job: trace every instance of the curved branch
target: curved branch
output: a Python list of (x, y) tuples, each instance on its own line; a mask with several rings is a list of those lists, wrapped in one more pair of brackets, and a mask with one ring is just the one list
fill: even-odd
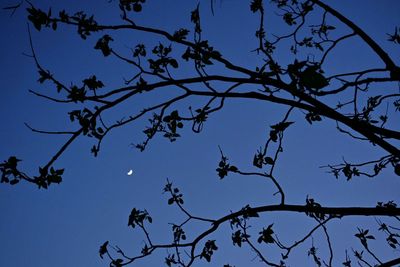
[(389, 267), (394, 266), (398, 264), (400, 264), (400, 258), (396, 258), (398, 259), (394, 259), (386, 262), (379, 265), (377, 266), (380, 267)]
[(39, 130), (31, 127), (28, 123), (24, 123), (25, 126), (33, 132), (45, 134), (49, 134), (60, 135), (64, 134), (71, 135), (72, 135), (76, 132), (66, 131), (49, 131)]
[[(379, 56), (386, 66), (392, 73), (392, 76), (398, 76), (400, 73), (400, 68), (396, 66), (396, 65), (386, 52), (366, 33), (362, 29), (356, 25), (350, 20), (334, 9), (319, 0), (310, 0), (322, 8), (327, 11), (354, 31), (358, 35), (363, 39), (366, 44), (370, 46), (373, 51)], [(397, 75), (393, 75), (394, 71)], [(399, 77), (396, 78), (399, 79)]]

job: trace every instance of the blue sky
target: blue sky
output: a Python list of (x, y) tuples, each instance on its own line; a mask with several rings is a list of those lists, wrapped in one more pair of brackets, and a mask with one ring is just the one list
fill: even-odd
[[(108, 266), (98, 255), (98, 248), (106, 240), (123, 248), (131, 255), (139, 253), (144, 239), (140, 233), (127, 227), (128, 215), (133, 207), (148, 210), (155, 222), (149, 227), (155, 239), (160, 242), (171, 241), (170, 222), (179, 222), (183, 217), (176, 208), (167, 205), (167, 196), (161, 194), (167, 178), (179, 187), (185, 196), (185, 206), (197, 216), (217, 218), (248, 204), (252, 206), (278, 203), (271, 182), (254, 177), (229, 176), (223, 180), (219, 179), (215, 170), (220, 158), (219, 145), (232, 163), (246, 170), (253, 170), (251, 163), (254, 153), (263, 143), (269, 132), (269, 126), (278, 122), (285, 112), (285, 108), (255, 101), (229, 100), (222, 111), (212, 115), (201, 134), (194, 134), (187, 125), (178, 140), (172, 143), (160, 137), (153, 139), (146, 151), (141, 153), (129, 144), (142, 142), (147, 118), (114, 132), (105, 140), (99, 157), (93, 158), (89, 151), (94, 142), (86, 137), (79, 138), (57, 162), (56, 167), (65, 168), (64, 182), (47, 190), (39, 190), (30, 184), (22, 183), (13, 187), (2, 184), (0, 188), (0, 266), (33, 266), (37, 267), (58, 266)], [(285, 190), (288, 204), (304, 204), (308, 194), (325, 206), (375, 206), (377, 201), (399, 200), (398, 179), (390, 169), (375, 179), (357, 178), (347, 183), (343, 177), (337, 180), (319, 167), (331, 163), (339, 163), (344, 156), (347, 160), (361, 161), (381, 156), (385, 153), (367, 143), (357, 142), (335, 130), (335, 124), (327, 120), (311, 126), (304, 119), (304, 114), (296, 110), (290, 120), (296, 121), (285, 136), (285, 150), (276, 169), (279, 180)], [(51, 92), (52, 88), (48, 83), (41, 87), (36, 81), (38, 77), (33, 60), (25, 55), (30, 53), (25, 9), (19, 9), (11, 18), (5, 10), (0, 11), (0, 30), (2, 37), (0, 53), (1, 106), (0, 159), (13, 155), (23, 159), (22, 166), (29, 173), (35, 173), (65, 141), (64, 137), (35, 134), (24, 126), (24, 121), (40, 129), (61, 130), (73, 128), (66, 113), (77, 107), (61, 106), (35, 97), (27, 91)], [(95, 73), (109, 88), (123, 85), (123, 79), (134, 74), (130, 67), (112, 58), (103, 58), (93, 47), (99, 36), (94, 36), (83, 42), (73, 29), (61, 26), (58, 31), (45, 30), (39, 33), (32, 29), (33, 43), (41, 64), (66, 83), (77, 82)], [(209, 1), (201, 0), (203, 34), (225, 57), (242, 66), (254, 69), (260, 60), (251, 50), (258, 46), (254, 34), (258, 21), (250, 11), (248, 1), (231, 0), (217, 1), (213, 17), (210, 10)], [(400, 2), (388, 1), (327, 1), (334, 7), (349, 17), (375, 39), (399, 65), (400, 47), (386, 41), (387, 35), (400, 25), (398, 13)], [(172, 32), (180, 27), (191, 27), (189, 13), (197, 6), (197, 1), (149, 1), (143, 12), (135, 18), (140, 24), (163, 28)], [(372, 66), (383, 66), (370, 50), (355, 39), (338, 48), (338, 54), (328, 59), (326, 73), (344, 72)], [(105, 1), (70, 1), (66, 3), (41, 0), (32, 2), (45, 10), (51, 5), (53, 12), (63, 9), (70, 11), (84, 10), (95, 13), (98, 20), (111, 23), (120, 21), (117, 3)], [(238, 266), (258, 265), (250, 249), (233, 247), (230, 240), (231, 231), (228, 225), (212, 236), (220, 246), (212, 266), (220, 266), (227, 263)], [(338, 267), (344, 258), (344, 247), (360, 247), (353, 236), (358, 225), (376, 230), (377, 226), (373, 219), (360, 218), (335, 221), (331, 227)], [(274, 223), (276, 231), (283, 240), (297, 239), (314, 224), (310, 218), (279, 213), (265, 216), (258, 222), (254, 222), (254, 229)], [(150, 47), (163, 40), (144, 34), (121, 32), (114, 35), (113, 47), (126, 54), (139, 42), (147, 43)], [(164, 95), (152, 95), (125, 104), (106, 116), (110, 119), (118, 119), (162, 99)], [(305, 251), (312, 245), (308, 242), (293, 254), (293, 264), (297, 261), (312, 264)], [(161, 264), (166, 252), (162, 251), (136, 266), (151, 266)], [(273, 32), (285, 31), (271, 13), (266, 22), (266, 30)], [(378, 240), (375, 246), (381, 257), (389, 259), (399, 255), (397, 250), (381, 249)], [(186, 113), (188, 105), (200, 106), (207, 100), (194, 98), (175, 107)], [(277, 51), (279, 60), (288, 64), (295, 58), (284, 50)], [(323, 256), (327, 251), (325, 241), (316, 235), (315, 240)], [(194, 74), (188, 65), (175, 74), (179, 77)], [(205, 228), (196, 224), (186, 230), (191, 234)], [(219, 65), (211, 70), (220, 73), (226, 72)], [(174, 94), (173, 89), (165, 89), (166, 96)], [(130, 168), (135, 172), (132, 176), (125, 175)]]

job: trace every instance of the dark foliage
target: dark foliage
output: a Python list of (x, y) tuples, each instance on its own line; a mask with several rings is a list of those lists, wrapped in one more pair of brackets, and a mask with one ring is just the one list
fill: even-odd
[[(287, 266), (291, 253), (305, 242), (312, 243), (306, 253), (316, 266), (357, 266), (395, 266), (400, 260), (395, 258), (381, 259), (375, 254), (373, 242), (383, 238), (388, 250), (398, 250), (400, 239), (399, 219), (400, 211), (395, 201), (377, 200), (377, 207), (327, 207), (308, 196), (305, 203), (293, 205), (286, 202), (285, 192), (275, 171), (283, 153), (284, 138), (300, 121), (292, 119), (292, 112), (301, 111), (305, 122), (311, 127), (326, 121), (336, 122), (338, 133), (350, 136), (350, 140), (370, 143), (372, 148), (382, 152), (384, 156), (361, 162), (343, 161), (323, 167), (338, 179), (342, 177), (349, 181), (361, 177), (378, 177), (385, 168), (400, 177), (400, 150), (398, 146), (400, 135), (397, 116), (400, 109), (400, 95), (398, 90), (381, 90), (378, 94), (371, 88), (400, 82), (400, 68), (375, 40), (348, 18), (319, 0), (299, 1), (295, 0), (249, 1), (249, 10), (257, 22), (254, 51), (264, 62), (254, 69), (234, 64), (235, 60), (224, 57), (224, 47), (215, 48), (210, 40), (205, 39), (200, 4), (194, 5), (194, 9), (188, 16), (192, 29), (180, 28), (171, 32), (138, 24), (134, 20), (136, 13), (146, 12), (146, 0), (118, 0), (109, 3), (118, 5), (122, 24), (104, 25), (92, 15), (81, 11), (71, 14), (63, 10), (56, 13), (50, 8), (43, 9), (28, 2), (5, 8), (13, 11), (26, 3), (27, 18), (35, 30), (63, 31), (61, 26), (74, 27), (82, 40), (93, 39), (94, 47), (100, 55), (130, 64), (136, 73), (132, 79), (124, 81), (124, 85), (118, 88), (109, 88), (94, 73), (77, 85), (66, 85), (40, 64), (31, 41), (32, 53), (39, 74), (38, 83), (52, 85), (60, 99), (33, 92), (39, 96), (55, 102), (69, 103), (75, 107), (68, 113), (71, 123), (76, 124), (78, 130), (65, 132), (50, 132), (37, 130), (27, 125), (32, 131), (48, 134), (67, 134), (69, 138), (46, 164), (39, 168), (38, 175), (30, 175), (20, 169), (21, 160), (12, 155), (0, 164), (1, 182), (12, 185), (25, 181), (45, 189), (62, 181), (64, 170), (53, 167), (60, 156), (82, 135), (94, 142), (91, 151), (96, 157), (100, 152), (101, 141), (113, 130), (147, 117), (148, 125), (143, 131), (145, 140), (135, 146), (143, 152), (152, 139), (160, 135), (173, 143), (180, 138), (186, 124), (196, 133), (201, 132), (208, 119), (223, 108), (226, 98), (252, 99), (267, 104), (284, 106), (288, 110), (279, 121), (271, 122), (265, 140), (254, 155), (252, 162), (253, 171), (248, 172), (231, 163), (220, 148), (221, 157), (215, 174), (221, 179), (233, 176), (260, 176), (272, 182), (280, 199), (276, 203), (257, 207), (246, 206), (216, 219), (197, 217), (185, 209), (183, 193), (168, 180), (164, 189), (168, 205), (176, 206), (187, 218), (181, 223), (172, 223), (172, 241), (157, 245), (149, 235), (148, 225), (154, 221), (146, 210), (133, 208), (128, 219), (128, 226), (144, 233), (144, 245), (135, 256), (130, 256), (107, 241), (100, 246), (99, 255), (112, 267), (121, 267), (151, 256), (154, 251), (166, 250), (165, 266), (192, 266), (197, 260), (202, 264), (211, 262), (222, 246), (210, 236), (224, 225), (230, 225), (232, 244), (240, 248), (249, 247), (259, 261), (268, 266)], [(369, 48), (378, 60), (375, 67), (345, 73), (325, 74), (329, 67), (326, 59), (336, 51), (337, 45), (349, 39), (356, 39)], [(378, 232), (359, 227), (353, 237), (360, 241), (359, 250), (352, 248), (353, 254), (340, 259), (332, 247), (332, 237), (328, 231), (328, 222), (347, 216), (375, 216)], [(275, 224), (268, 222), (264, 227), (252, 230), (250, 222), (260, 221), (263, 215), (276, 211), (305, 215), (316, 225), (299, 239), (281, 242)], [(141, 94), (158, 93), (158, 89), (167, 86), (181, 89), (180, 94), (123, 119), (105, 123), (102, 118), (102, 114)], [(152, 35), (159, 42), (151, 49), (140, 40), (132, 46), (131, 55), (123, 55), (115, 47), (119, 31), (144, 32)], [(264, 28), (265, 12), (273, 9), (290, 32), (285, 35), (273, 35)], [(291, 43), (286, 52), (292, 57), (290, 65), (280, 61), (274, 52), (286, 42)], [(194, 221), (206, 225), (207, 229), (194, 236), (185, 231), (187, 225)], [(321, 254), (312, 237), (318, 233), (325, 239), (328, 256)], [(195, 102), (185, 110), (176, 104), (193, 96), (205, 99), (205, 103)], [(387, 41), (397, 46), (400, 42), (400, 29), (395, 26), (393, 31), (387, 34)], [(175, 75), (190, 63), (196, 76)], [(226, 72), (222, 75), (210, 67), (222, 66)], [(310, 15), (319, 18), (318, 23), (308, 21)], [(272, 248), (279, 257), (271, 256)], [(228, 86), (220, 88), (221, 81)]]

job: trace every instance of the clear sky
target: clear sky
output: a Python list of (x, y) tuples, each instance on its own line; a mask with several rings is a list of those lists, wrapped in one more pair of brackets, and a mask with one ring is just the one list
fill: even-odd
[[(268, 135), (269, 127), (281, 119), (287, 109), (276, 105), (240, 100), (229, 100), (222, 111), (212, 115), (200, 134), (192, 133), (188, 124), (182, 132), (182, 137), (173, 143), (161, 137), (154, 138), (145, 152), (140, 152), (130, 144), (144, 141), (143, 131), (147, 118), (112, 133), (104, 142), (100, 155), (94, 159), (89, 151), (94, 142), (86, 137), (79, 138), (57, 162), (56, 167), (65, 168), (64, 182), (39, 191), (33, 184), (21, 183), (16, 186), (0, 184), (0, 266), (68, 267), (108, 266), (98, 255), (99, 246), (106, 240), (121, 247), (130, 255), (140, 253), (144, 238), (140, 233), (126, 226), (131, 208), (147, 209), (155, 222), (149, 227), (155, 239), (160, 243), (171, 241), (170, 222), (179, 222), (183, 217), (175, 207), (167, 205), (167, 197), (161, 193), (167, 178), (180, 188), (185, 198), (185, 207), (196, 215), (215, 219), (250, 204), (251, 206), (272, 204), (280, 202), (271, 183), (262, 179), (231, 175), (220, 181), (215, 170), (220, 158), (219, 145), (232, 163), (246, 170), (254, 170), (251, 164), (253, 156)], [(334, 123), (327, 120), (311, 126), (304, 120), (304, 114), (297, 110), (291, 119), (297, 122), (288, 131), (285, 137), (285, 150), (276, 169), (279, 180), (286, 192), (287, 203), (304, 205), (307, 194), (325, 206), (375, 206), (377, 201), (400, 200), (398, 177), (389, 169), (376, 179), (359, 177), (347, 182), (343, 177), (338, 180), (318, 167), (331, 163), (339, 163), (343, 159), (360, 161), (382, 156), (384, 152), (365, 142), (358, 142), (336, 131)], [(35, 173), (65, 141), (64, 136), (50, 136), (33, 133), (24, 126), (24, 121), (39, 129), (52, 130), (70, 130), (77, 126), (70, 123), (67, 112), (80, 106), (65, 106), (48, 102), (29, 93), (30, 89), (45, 93), (54, 89), (48, 84), (42, 86), (37, 83), (38, 76), (33, 59), (25, 55), (30, 53), (25, 5), (12, 16), (6, 10), (0, 10), (0, 79), (1, 83), (0, 96), (0, 160), (7, 159), (11, 154), (23, 159), (22, 166), (29, 173)], [(95, 73), (109, 88), (123, 86), (123, 79), (135, 75), (130, 67), (112, 58), (105, 58), (93, 48), (100, 34), (83, 41), (76, 33), (74, 29), (62, 26), (56, 33), (48, 29), (38, 32), (31, 27), (34, 46), (41, 64), (67, 84), (77, 82)], [(249, 1), (235, 0), (216, 0), (212, 16), (209, 0), (200, 0), (204, 37), (227, 58), (239, 65), (254, 69), (260, 60), (252, 51), (258, 44), (254, 34), (259, 19), (250, 12)], [(400, 64), (400, 47), (387, 41), (387, 35), (400, 25), (400, 1), (327, 1), (335, 8), (350, 18), (370, 35)], [(181, 27), (191, 28), (190, 13), (199, 1), (177, 0), (159, 0), (146, 3), (143, 13), (134, 18), (139, 24), (162, 28), (171, 32)], [(356, 39), (338, 48), (338, 54), (328, 59), (326, 72), (331, 74), (350, 71), (372, 66), (383, 66), (369, 48)], [(93, 13), (100, 23), (120, 23), (117, 1), (66, 1), (34, 0), (33, 3), (44, 10), (51, 6), (54, 14), (63, 8), (71, 12), (81, 10)], [(331, 226), (334, 249), (338, 258), (334, 266), (339, 266), (344, 259), (345, 248), (360, 247), (354, 236), (357, 226), (372, 229), (375, 234), (378, 227), (373, 218), (336, 220)], [(240, 249), (231, 245), (231, 231), (228, 225), (212, 236), (220, 247), (211, 265), (258, 266), (258, 261), (248, 247)], [(285, 241), (298, 239), (315, 223), (308, 217), (281, 213), (263, 217), (254, 227), (261, 227), (274, 223), (277, 234)], [(110, 33), (115, 40), (112, 46), (127, 55), (137, 43), (146, 43), (150, 47), (166, 41), (147, 34), (121, 32), (117, 34)], [(128, 103), (107, 115), (106, 119), (119, 119), (165, 97), (164, 95), (151, 95)], [(298, 266), (295, 261), (313, 264), (306, 252), (312, 243), (307, 242), (293, 254), (292, 266)], [(383, 259), (399, 257), (399, 251), (389, 250), (383, 239), (373, 245)], [(270, 33), (286, 31), (271, 11), (266, 20), (266, 30)], [(161, 251), (136, 266), (160, 266), (167, 252)], [(192, 99), (175, 107), (186, 113), (189, 105), (200, 107), (206, 99)], [(278, 51), (277, 58), (288, 65), (295, 57), (286, 51)], [(316, 235), (314, 241), (320, 248), (321, 256), (327, 255), (327, 248), (321, 235)], [(193, 225), (187, 229), (190, 238), (207, 226)], [(185, 68), (176, 73), (177, 77), (192, 75), (194, 70)], [(224, 69), (218, 66), (211, 70), (216, 73), (225, 73)], [(14, 1), (1, 1), (2, 6), (12, 5)], [(174, 95), (173, 89), (165, 89), (165, 95)], [(133, 176), (126, 175), (132, 168)]]

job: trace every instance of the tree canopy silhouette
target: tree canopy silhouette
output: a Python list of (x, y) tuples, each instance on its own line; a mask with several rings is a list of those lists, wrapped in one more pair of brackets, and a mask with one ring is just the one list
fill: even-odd
[[(184, 216), (171, 224), (171, 238), (160, 242), (152, 233), (153, 216), (143, 207), (133, 207), (128, 219), (128, 226), (143, 234), (143, 246), (122, 249), (112, 241), (105, 241), (99, 248), (100, 257), (112, 267), (131, 266), (164, 250), (163, 264), (167, 266), (193, 266), (211, 262), (223, 247), (232, 245), (243, 249), (247, 248), (263, 266), (303, 266), (294, 255), (299, 251), (306, 253), (316, 266), (394, 266), (399, 264), (400, 212), (395, 199), (375, 199), (376, 206), (325, 205), (310, 195), (304, 195), (302, 203), (291, 203), (290, 194), (295, 194), (296, 189), (283, 186), (282, 169), (290, 168), (291, 163), (285, 155), (291, 152), (285, 141), (291, 138), (301, 143), (303, 134), (297, 124), (311, 129), (306, 134), (315, 134), (310, 140), (318, 139), (317, 125), (327, 124), (330, 130), (345, 137), (348, 142), (365, 144), (372, 153), (351, 161), (343, 158), (322, 166), (321, 170), (340, 180), (345, 179), (350, 183), (355, 179), (388, 177), (398, 183), (400, 174), (400, 161), (398, 113), (400, 109), (400, 69), (395, 57), (385, 51), (381, 43), (386, 42), (395, 47), (400, 44), (400, 30), (396, 27), (380, 40), (376, 40), (354, 22), (331, 6), (319, 0), (298, 0), (247, 1), (248, 10), (241, 10), (253, 14), (255, 28), (245, 29), (254, 50), (242, 52), (250, 61), (240, 60), (234, 53), (226, 52), (231, 47), (220, 47), (208, 35), (208, 31), (229, 32), (240, 38), (236, 30), (209, 24), (202, 18), (220, 16), (215, 0), (193, 3), (191, 14), (175, 14), (188, 17), (188, 25), (166, 30), (163, 25), (147, 26), (140, 22), (150, 11), (145, 0), (111, 0), (108, 5), (119, 8), (120, 18), (97, 17), (95, 6), (92, 12), (57, 10), (27, 2), (4, 8), (14, 13), (18, 8), (26, 7), (29, 24), (30, 54), (38, 70), (38, 83), (47, 90), (30, 92), (45, 100), (69, 107), (67, 114), (71, 124), (63, 131), (42, 130), (33, 125), (25, 124), (33, 132), (66, 137), (65, 141), (35, 173), (24, 172), (20, 157), (12, 155), (0, 164), (1, 183), (15, 185), (24, 182), (31, 183), (41, 189), (48, 189), (68, 178), (62, 167), (62, 157), (77, 140), (86, 137), (91, 144), (90, 152), (96, 157), (102, 152), (102, 145), (115, 130), (133, 125), (140, 127), (146, 122), (142, 139), (133, 146), (143, 152), (158, 138), (164, 138), (171, 142), (178, 142), (186, 135), (208, 131), (207, 123), (226, 109), (228, 100), (239, 110), (243, 109), (242, 102), (253, 101), (281, 114), (279, 118), (265, 114), (244, 113), (246, 120), (260, 121), (267, 126), (264, 138), (243, 167), (235, 163), (235, 156), (228, 156), (225, 149), (234, 152), (234, 148), (218, 147), (220, 160), (216, 164), (216, 176), (225, 180), (231, 176), (242, 177), (244, 184), (251, 176), (266, 180), (273, 189), (271, 196), (258, 205), (243, 204), (243, 208), (211, 217), (195, 215), (186, 207), (183, 190), (168, 179), (163, 191), (167, 198), (167, 204), (175, 206)], [(42, 63), (31, 31), (66, 31), (73, 28), (82, 40), (82, 45), (92, 47), (104, 60), (104, 65), (98, 68), (106, 68), (110, 58), (128, 66), (132, 75), (114, 86), (106, 82), (92, 70), (93, 74), (69, 85)], [(336, 247), (334, 238), (341, 233), (330, 231), (331, 224), (345, 224), (344, 217), (357, 217), (362, 219), (353, 234), (344, 238), (356, 238), (359, 242), (358, 247)], [(301, 235), (285, 234), (285, 229), (267, 218), (283, 213), (296, 217), (306, 217), (314, 224)], [(374, 58), (366, 63), (361, 58), (348, 58), (360, 47), (367, 47), (364, 57)], [(314, 154), (312, 142), (308, 151), (302, 151), (302, 157), (323, 159), (330, 152), (320, 155)], [(230, 239), (230, 243), (214, 237), (219, 230)], [(235, 266), (230, 256), (223, 254), (227, 266)], [(243, 122), (240, 118), (232, 118), (240, 132)], [(207, 188), (203, 188), (205, 201), (204, 210), (214, 203), (207, 203)], [(315, 176), (305, 180), (309, 188), (313, 188)], [(365, 229), (362, 223), (372, 220), (373, 229)], [(350, 69), (345, 65), (354, 60), (357, 69)], [(239, 39), (229, 45), (235, 47), (245, 40)], [(360, 191), (353, 193), (362, 197), (369, 192)], [(127, 36), (134, 33), (135, 45)], [(302, 169), (296, 169), (297, 176), (302, 177)], [(70, 54), (60, 55), (61, 61)]]

